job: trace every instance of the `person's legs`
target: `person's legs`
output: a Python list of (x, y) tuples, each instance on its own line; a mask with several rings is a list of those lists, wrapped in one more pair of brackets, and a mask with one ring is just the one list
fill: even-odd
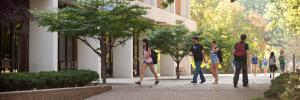
[(212, 68), (213, 67), (214, 76), (215, 80), (214, 84), (218, 84), (218, 74), (217, 69), (218, 71), (217, 65), (219, 64), (213, 64)]
[(210, 71), (213, 77), (215, 78), (215, 77), (214, 64), (211, 64)]
[(140, 71), (140, 81), (138, 82), (142, 82), (142, 81), (144, 77), (144, 73), (147, 67), (147, 65), (148, 64), (144, 63)]
[(216, 80), (217, 85), (218, 83), (219, 78), (218, 75), (218, 64), (216, 64), (215, 66), (215, 70)]
[(267, 73), (267, 69), (265, 65), (264, 67), (264, 75), (268, 74)]
[(151, 72), (152, 72), (154, 76), (156, 81), (158, 81), (158, 77), (154, 67), (154, 64), (150, 64), (150, 67), (149, 65)]
[(242, 65), (241, 68), (242, 66), (243, 80), (243, 86), (248, 86), (248, 78), (247, 65), (244, 61)]
[(197, 63), (199, 67), (199, 71), (201, 82), (202, 83), (204, 83), (206, 81), (202, 71), (201, 67), (200, 67), (202, 62), (199, 62)]
[(254, 64), (254, 76), (256, 76), (258, 69), (258, 64)]
[(235, 62), (236, 66), (235, 64), (235, 69), (234, 82), (234, 86), (236, 87), (238, 83), (240, 71), (241, 69), (241, 62), (239, 61), (237, 61)]
[(200, 68), (200, 64), (197, 64), (201, 62), (195, 62), (195, 65), (196, 69), (194, 73), (193, 80), (193, 82), (197, 82), (197, 78), (199, 73)]

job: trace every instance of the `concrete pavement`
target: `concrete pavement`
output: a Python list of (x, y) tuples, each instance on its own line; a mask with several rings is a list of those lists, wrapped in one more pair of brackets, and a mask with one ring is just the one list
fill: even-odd
[(214, 80), (210, 74), (205, 75), (207, 82), (203, 84), (197, 83), (199, 84), (194, 85), (190, 83), (192, 76), (182, 76), (180, 80), (176, 80), (175, 77), (160, 77), (160, 82), (158, 86), (154, 86), (154, 81), (152, 77), (147, 77), (143, 83), (142, 87), (135, 85), (134, 81), (138, 80), (138, 78), (129, 79), (125, 79), (111, 78), (107, 80), (108, 84), (113, 86), (113, 90), (87, 98), (86, 100), (169, 100), (167, 99), (174, 100), (250, 100), (257, 97), (263, 97), (263, 94), (267, 89), (270, 84), (270, 79), (268, 75), (266, 76), (262, 74), (256, 75), (258, 76), (249, 75), (249, 87), (244, 87), (243, 88), (241, 78), (239, 83), (238, 88), (234, 88), (232, 82), (233, 78), (233, 74), (224, 74), (220, 75), (220, 79), (219, 84), (211, 84)]

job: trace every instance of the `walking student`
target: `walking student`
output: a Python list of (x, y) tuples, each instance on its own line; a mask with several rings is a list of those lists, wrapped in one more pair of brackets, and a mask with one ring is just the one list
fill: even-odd
[(282, 50), (280, 50), (280, 55), (278, 59), (279, 59), (280, 67), (280, 68), (283, 74), (284, 72), (285, 74), (285, 60), (284, 51)]
[(262, 68), (264, 72), (264, 75), (266, 75), (268, 70), (267, 66), (268, 64), (268, 60), (264, 57), (262, 61)]
[(211, 46), (210, 55), (211, 61), (211, 65), (210, 70), (212, 75), (215, 79), (215, 82), (212, 84), (218, 84), (218, 65), (220, 62), (218, 55), (219, 48), (217, 46), (216, 41), (212, 41)]
[(142, 67), (140, 71), (140, 80), (136, 82), (135, 83), (139, 85), (141, 85), (144, 75), (145, 69), (146, 71), (146, 69), (148, 65), (150, 69), (154, 76), (156, 81), (155, 82), (154, 84), (157, 85), (159, 82), (157, 74), (154, 67), (153, 60), (151, 54), (152, 54), (151, 52), (151, 48), (149, 47), (149, 43), (147, 39), (143, 39), (143, 54), (144, 58), (143, 59), (143, 63)]
[(196, 68), (193, 78), (194, 79), (190, 82), (193, 83), (197, 83), (197, 78), (199, 74), (200, 76), (201, 82), (199, 83), (202, 83), (206, 82), (205, 78), (200, 67), (201, 63), (204, 61), (202, 60), (206, 61), (204, 55), (204, 50), (203, 46), (198, 43), (198, 37), (193, 37), (192, 40), (193, 44), (191, 48), (191, 51), (194, 58), (194, 61)]
[(253, 76), (256, 76), (258, 68), (258, 57), (255, 55), (253, 55), (252, 60), (252, 71), (254, 72), (251, 72), (255, 75)]
[(234, 86), (235, 87), (237, 87), (238, 82), (239, 78), (240, 71), (242, 70), (243, 78), (243, 86), (246, 87), (248, 86), (248, 78), (247, 67), (248, 63), (247, 59), (248, 61), (248, 56), (249, 52), (248, 54), (249, 47), (247, 43), (245, 41), (247, 37), (244, 33), (242, 36), (241, 34), (241, 38), (240, 36), (241, 41), (237, 43), (236, 44), (234, 48), (234, 53), (235, 67), (234, 82), (233, 80)]
[[(274, 80), (275, 71), (279, 70), (278, 69), (276, 65), (276, 60), (274, 52), (271, 52), (269, 59), (269, 64), (270, 74), (270, 78), (273, 78)], [(272, 75), (273, 75), (273, 76), (272, 77)]]

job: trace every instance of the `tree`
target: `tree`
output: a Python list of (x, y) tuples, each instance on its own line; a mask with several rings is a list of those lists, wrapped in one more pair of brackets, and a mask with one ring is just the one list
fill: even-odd
[[(136, 5), (131, 5), (129, 0), (83, 0), (85, 1), (72, 2), (71, 6), (60, 9), (57, 11), (37, 11), (34, 13), (39, 19), (39, 24), (42, 26), (47, 26), (49, 31), (53, 31), (58, 32), (67, 36), (75, 37), (92, 49), (97, 55), (101, 57), (101, 76), (103, 80), (103, 83), (106, 83), (107, 63), (107, 56), (110, 51), (112, 51), (112, 48), (123, 44), (135, 34), (141, 33), (143, 31), (150, 29), (154, 26), (154, 23), (147, 19), (141, 17), (146, 14), (146, 10), (147, 8)], [(92, 39), (97, 41), (100, 45), (100, 48), (93, 47), (88, 39)]]
[(22, 5), (23, 2), (18, 1), (20, 0), (2, 0), (0, 4), (0, 24), (2, 25), (6, 25), (12, 23), (22, 22), (28, 20), (30, 16), (31, 18), (31, 14), (28, 10), (24, 5)]
[[(248, 5), (242, 0), (238, 0), (238, 2), (231, 3), (226, 0), (192, 0), (191, 7), (191, 13), (192, 19), (197, 20), (198, 32), (201, 33), (200, 38), (200, 42), (205, 48), (206, 52), (208, 52), (211, 44), (211, 41), (214, 40), (217, 42), (219, 48), (222, 50), (224, 62), (222, 63), (222, 67), (220, 71), (222, 73), (229, 73), (230, 71), (229, 69), (231, 65), (233, 56), (232, 55), (232, 50), (236, 42), (240, 41), (239, 34), (246, 34), (248, 37), (247, 41), (251, 46), (251, 53), (262, 53), (257, 51), (261, 51), (265, 50), (259, 45), (256, 43), (264, 40), (262, 34), (265, 33), (265, 26), (267, 22), (263, 19), (262, 15), (254, 10), (260, 8), (264, 8), (259, 6), (264, 4), (257, 4), (257, 6), (250, 6), (253, 4)], [(254, 9), (248, 7), (255, 7)], [(261, 55), (263, 54), (258, 54)]]
[(151, 45), (153, 49), (158, 49), (162, 54), (166, 54), (171, 56), (174, 61), (175, 61), (177, 65), (176, 67), (177, 79), (181, 78), (180, 77), (179, 70), (179, 65), (181, 61), (184, 57), (188, 55), (191, 45), (191, 34), (190, 36), (189, 31), (182, 23), (182, 21), (178, 21), (177, 20), (176, 25), (164, 26), (159, 27), (153, 31), (150, 32), (149, 35)]

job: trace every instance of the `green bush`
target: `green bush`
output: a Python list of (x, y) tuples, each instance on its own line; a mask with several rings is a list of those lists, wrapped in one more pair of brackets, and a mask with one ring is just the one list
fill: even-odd
[(300, 94), (297, 94), (295, 90), (297, 89), (295, 89), (299, 84), (300, 86), (299, 75), (300, 74), (292, 73), (288, 73), (290, 74), (284, 73), (286, 74), (282, 74), (270, 82), (272, 82), (270, 88), (264, 93), (265, 95), (265, 97), (272, 99), (276, 99), (293, 100), (298, 100), (296, 99), (292, 99), (295, 98), (300, 97)]
[(25, 90), (39, 89), (54, 88), (73, 87), (82, 86), (86, 85), (95, 80), (99, 79), (99, 77), (98, 73), (94, 71), (84, 70), (63, 70), (65, 71), (52, 72), (48, 72), (28, 73), (16, 73), (0, 74), (0, 91), (6, 91)]

